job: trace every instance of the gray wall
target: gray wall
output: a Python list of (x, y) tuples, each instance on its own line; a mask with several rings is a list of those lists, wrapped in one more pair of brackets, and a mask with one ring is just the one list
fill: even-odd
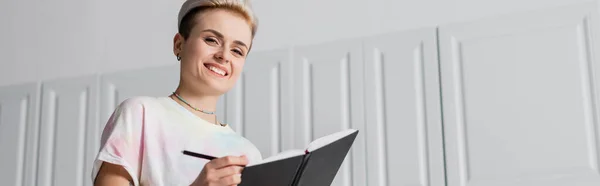
[[(107, 72), (172, 64), (176, 62), (172, 52), (172, 38), (176, 30), (176, 15), (182, 0), (139, 0), (133, 1), (111, 0), (67, 0), (33, 1), (1, 0), (0, 6), (0, 85), (6, 85)], [(305, 45), (347, 38), (450, 23), (477, 19), (490, 16), (535, 9), (546, 8), (591, 0), (416, 0), (410, 1), (388, 0), (253, 0), (254, 6), (260, 20), (260, 27), (256, 40), (255, 51), (260, 51), (297, 45)]]

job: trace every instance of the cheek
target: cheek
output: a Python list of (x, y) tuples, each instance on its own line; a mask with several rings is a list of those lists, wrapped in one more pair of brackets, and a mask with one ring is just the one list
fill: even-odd
[(187, 43), (185, 51), (186, 53), (186, 58), (187, 56), (190, 61), (197, 61), (201, 59), (203, 59), (209, 56), (209, 54), (213, 53), (217, 50), (213, 47), (207, 45), (207, 44), (200, 40), (195, 40), (188, 43)]
[(238, 76), (242, 73), (244, 65), (244, 61), (240, 61), (242, 62), (236, 62), (232, 63), (232, 67), (233, 71), (234, 71), (233, 76), (237, 77)]
[(209, 60), (212, 56), (210, 54), (215, 52), (215, 49), (200, 42), (195, 42), (197, 43), (191, 43), (187, 46), (186, 51), (186, 58), (187, 56), (185, 63), (187, 64), (182, 64), (191, 71), (196, 71), (196, 72), (193, 73), (199, 73), (198, 71), (201, 71), (203, 67), (204, 69), (203, 63), (205, 60)]

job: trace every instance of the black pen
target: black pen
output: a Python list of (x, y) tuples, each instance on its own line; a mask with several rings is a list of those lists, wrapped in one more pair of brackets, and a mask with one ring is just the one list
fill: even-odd
[(202, 158), (210, 161), (211, 160), (216, 159), (216, 157), (211, 156), (197, 153), (188, 151), (184, 149), (183, 154), (199, 158)]

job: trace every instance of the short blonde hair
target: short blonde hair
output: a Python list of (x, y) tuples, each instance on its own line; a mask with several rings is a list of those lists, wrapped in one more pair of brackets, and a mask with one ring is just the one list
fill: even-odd
[(192, 28), (196, 24), (194, 20), (196, 14), (203, 12), (207, 10), (216, 9), (223, 9), (231, 11), (239, 14), (244, 17), (250, 26), (251, 30), (252, 37), (253, 39), (257, 31), (258, 21), (252, 10), (249, 0), (186, 0), (182, 6), (179, 12), (178, 17), (178, 32), (186, 39), (188, 38)]

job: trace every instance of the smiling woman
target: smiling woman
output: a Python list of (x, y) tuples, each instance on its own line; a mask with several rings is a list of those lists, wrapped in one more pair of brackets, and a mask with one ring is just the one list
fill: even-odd
[[(257, 22), (247, 1), (225, 0), (187, 0), (181, 7), (178, 18), (178, 31), (173, 38), (173, 53), (181, 64), (179, 85), (172, 95), (163, 97), (136, 97), (125, 100), (116, 108), (107, 123), (102, 135), (101, 147), (94, 163), (92, 178), (95, 185), (194, 185), (198, 186), (211, 185), (238, 185), (241, 181), (241, 171), (246, 164), (262, 160), (262, 156), (253, 144), (235, 132), (227, 125), (219, 122), (214, 112), (218, 98), (232, 88), (241, 74), (257, 28)], [(190, 151), (216, 157), (215, 159), (202, 159), (184, 155), (182, 151)]]

